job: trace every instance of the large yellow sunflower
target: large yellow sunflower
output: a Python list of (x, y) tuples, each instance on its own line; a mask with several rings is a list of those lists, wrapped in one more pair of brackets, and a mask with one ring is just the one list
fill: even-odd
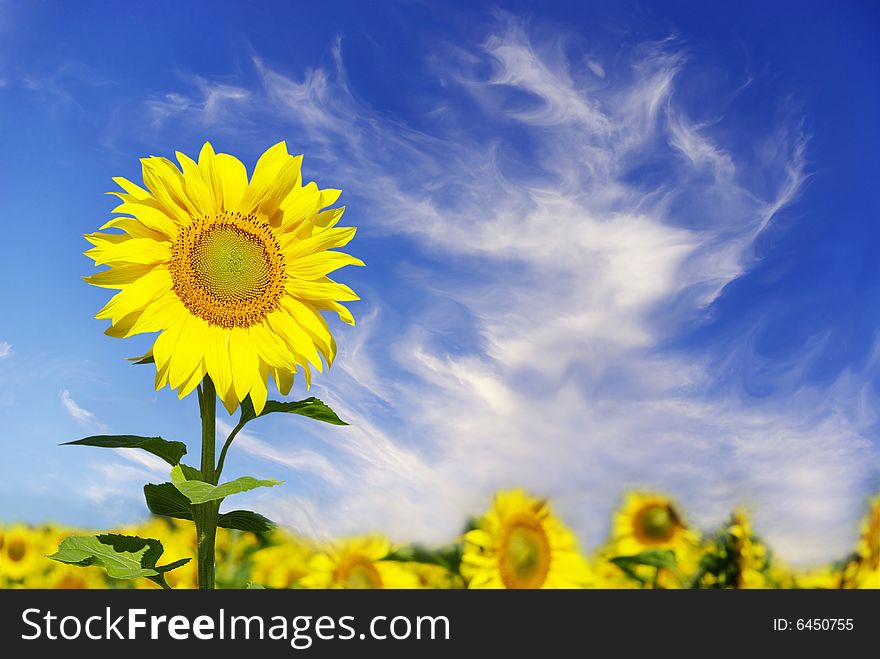
[(350, 311), (339, 302), (358, 300), (352, 289), (329, 278), (327, 274), (346, 265), (364, 265), (358, 258), (331, 250), (346, 245), (355, 234), (355, 227), (337, 227), (345, 207), (327, 209), (340, 195), (339, 189), (320, 190), (314, 182), (302, 185), (301, 156), (290, 156), (283, 141), (267, 150), (259, 159), (249, 181), (245, 166), (232, 155), (218, 153), (206, 142), (197, 162), (177, 152), (180, 168), (163, 157), (142, 158), (144, 188), (123, 178), (113, 178), (124, 192), (112, 192), (124, 202), (112, 211), (124, 215), (110, 220), (101, 229), (116, 229), (116, 233), (93, 233), (85, 236), (94, 246), (85, 253), (98, 264), (111, 267), (85, 279), (92, 285), (120, 290), (95, 317), (111, 320), (108, 335), (122, 338), (145, 332), (160, 332), (148, 354), (156, 361), (156, 389), (171, 385), (182, 399), (209, 375), (230, 414), (248, 394), (258, 414), (264, 408), (270, 374), (283, 395), (291, 390), (294, 374), (301, 370), (308, 386), (312, 367), (322, 371), (322, 358), (331, 364), (337, 347), (321, 311), (335, 311), (344, 322), (355, 324)]
[(367, 536), (334, 543), (323, 551), (316, 554), (309, 563), (309, 573), (299, 581), (301, 585), (308, 588), (383, 589), (413, 589), (421, 586), (418, 576), (399, 561), (383, 560), (393, 548), (387, 539), (377, 536)]
[(8, 586), (13, 582), (19, 581), (41, 572), (50, 567), (49, 563), (42, 555), (43, 548), (40, 533), (23, 525), (14, 525), (6, 529), (0, 554), (0, 586)]
[(522, 589), (551, 588), (580, 588), (591, 584), (592, 576), (587, 563), (579, 553), (574, 535), (551, 511), (545, 499), (534, 499), (517, 489), (496, 494), (492, 508), (479, 519), (478, 528), (466, 533), (461, 569), (469, 588), (499, 588)]

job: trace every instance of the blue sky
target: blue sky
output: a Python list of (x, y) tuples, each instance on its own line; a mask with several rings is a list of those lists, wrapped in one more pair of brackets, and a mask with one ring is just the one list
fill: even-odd
[(80, 281), (91, 269), (82, 237), (109, 219), (111, 176), (139, 177), (139, 156), (196, 153), (205, 140), (253, 165), (260, 152), (281, 139), (304, 157), (304, 176), (343, 191), (347, 222), (360, 228), (350, 250), (368, 263), (340, 276), (360, 293), (356, 328), (334, 325), (341, 350), (337, 364), (312, 388), (354, 424), (350, 428), (316, 427), (295, 419), (261, 419), (231, 452), (230, 473), (282, 478), (285, 486), (250, 497), (252, 506), (314, 536), (382, 529), (398, 540), (445, 540), (500, 487), (519, 485), (549, 496), (589, 548), (601, 540), (621, 493), (632, 486), (665, 490), (680, 499), (696, 524), (712, 527), (736, 504), (750, 508), (758, 529), (788, 560), (810, 562), (840, 555), (852, 545), (866, 495), (880, 489), (876, 412), (880, 270), (876, 256), (878, 145), (878, 8), (871, 3), (513, 2), (499, 4), (408, 2), (73, 4), (0, 2), (0, 219), (6, 235), (0, 269), (0, 411), (5, 422), (0, 465), (0, 519), (105, 526), (143, 519), (141, 483), (163, 478), (161, 466), (136, 454), (57, 447), (58, 443), (96, 432), (160, 435), (197, 444), (197, 402), (153, 389), (151, 367), (132, 367), (122, 358), (144, 353), (150, 339), (110, 340), (93, 317), (107, 294)]

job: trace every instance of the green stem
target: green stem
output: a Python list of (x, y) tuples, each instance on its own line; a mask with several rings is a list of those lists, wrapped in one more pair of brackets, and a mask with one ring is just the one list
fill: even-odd
[[(219, 502), (211, 502), (193, 506), (193, 515), (196, 527), (197, 537), (198, 588), (210, 590), (215, 588), (215, 543), (219, 506)], [(216, 407), (216, 390), (210, 377), (206, 375), (202, 383), (199, 397), (202, 433), (201, 470), (202, 480), (214, 484), (218, 483), (215, 471)]]
[(223, 447), (222, 447), (215, 473), (215, 477), (218, 481), (224, 465), (226, 456), (231, 444), (240, 430), (244, 427), (245, 423), (240, 421), (231, 432), (225, 442)]
[(215, 473), (215, 449), (216, 427), (216, 391), (210, 376), (206, 375), (202, 384), (202, 396), (200, 401), (202, 429), (201, 471), (203, 480), (212, 484), (216, 484)]

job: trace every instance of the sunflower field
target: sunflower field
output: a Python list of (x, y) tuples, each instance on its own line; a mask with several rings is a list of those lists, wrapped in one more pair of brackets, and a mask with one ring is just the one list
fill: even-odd
[[(756, 536), (745, 512), (735, 511), (721, 528), (705, 534), (690, 526), (675, 501), (659, 493), (630, 492), (612, 518), (607, 540), (589, 555), (580, 551), (574, 535), (544, 499), (535, 498), (518, 489), (497, 493), (490, 509), (469, 521), (462, 535), (441, 548), (396, 544), (380, 535), (336, 540), (322, 544), (275, 529), (261, 534), (219, 529), (216, 545), (216, 584), (223, 588), (674, 588), (880, 588), (880, 495), (871, 500), (854, 551), (836, 562), (807, 570), (792, 569)], [(80, 589), (85, 588), (158, 588), (148, 579), (122, 581), (109, 578), (103, 569), (48, 560), (63, 539), (81, 531), (53, 525), (35, 527), (17, 524), (0, 527), (0, 588)], [(193, 524), (157, 516), (138, 526), (114, 531), (160, 540), (171, 559), (196, 558), (196, 538)], [(198, 584), (195, 559), (166, 575), (172, 588), (195, 588)]]

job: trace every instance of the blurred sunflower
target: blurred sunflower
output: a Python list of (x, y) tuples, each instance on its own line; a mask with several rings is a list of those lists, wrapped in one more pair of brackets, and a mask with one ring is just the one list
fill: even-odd
[(840, 587), (841, 583), (841, 575), (840, 570), (831, 565), (824, 565), (817, 568), (800, 572), (794, 575), (792, 580), (791, 587), (799, 589), (836, 589)]
[(752, 589), (773, 587), (772, 583), (768, 578), (768, 569), (770, 565), (770, 556), (767, 549), (760, 540), (753, 535), (750, 521), (744, 511), (738, 510), (733, 513), (728, 531), (733, 540), (733, 547), (738, 569), (738, 573), (735, 582), (735, 587), (742, 589)]
[(861, 525), (861, 534), (857, 549), (857, 553), (861, 556), (866, 567), (871, 570), (880, 572), (880, 495), (872, 498), (869, 502), (869, 511)]
[(27, 588), (56, 589), (108, 589), (108, 580), (103, 569), (99, 567), (84, 567), (54, 562), (47, 571), (33, 575), (27, 584)]
[(250, 575), (250, 580), (255, 583), (269, 588), (278, 589), (290, 588), (309, 572), (309, 563), (314, 553), (314, 549), (309, 545), (295, 538), (281, 536), (279, 544), (257, 550), (251, 556), (252, 569)]
[(423, 563), (412, 561), (403, 563), (407, 570), (414, 574), (418, 580), (420, 587), (428, 589), (460, 589), (464, 587), (464, 583), (460, 576), (451, 572), (446, 568), (440, 565), (427, 563)]
[[(597, 563), (603, 566), (602, 575), (607, 587), (619, 587), (632, 586), (637, 578), (661, 588), (678, 588), (688, 585), (690, 576), (696, 571), (699, 555), (699, 535), (687, 526), (677, 506), (669, 497), (658, 493), (632, 492), (627, 494), (621, 507), (613, 516), (609, 540), (597, 553)], [(675, 553), (676, 571), (661, 570), (648, 566), (634, 566), (630, 576), (609, 560), (619, 556), (633, 556), (650, 550), (669, 550)]]
[(321, 311), (334, 311), (344, 323), (355, 324), (351, 312), (339, 302), (359, 299), (350, 288), (329, 278), (327, 274), (346, 265), (364, 265), (359, 259), (331, 250), (348, 244), (356, 229), (336, 227), (345, 207), (323, 210), (337, 200), (340, 190), (320, 190), (314, 182), (302, 186), (301, 156), (290, 156), (283, 141), (260, 156), (249, 182), (245, 166), (232, 155), (215, 153), (209, 142), (203, 146), (197, 162), (178, 152), (180, 167), (160, 156), (141, 159), (145, 189), (121, 177), (113, 178), (124, 192), (112, 192), (123, 201), (112, 212), (126, 215), (109, 220), (101, 229), (117, 229), (120, 233), (91, 233), (84, 237), (95, 246), (85, 253), (98, 264), (111, 267), (84, 279), (95, 286), (120, 290), (95, 316), (112, 322), (106, 334), (122, 338), (145, 332), (160, 332), (148, 354), (156, 363), (156, 389), (171, 385), (181, 398), (191, 393), (207, 374), (230, 414), (249, 394), (258, 415), (265, 405), (270, 374), (283, 395), (291, 390), (294, 374), (301, 370), (308, 387), (312, 368), (322, 371), (322, 357), (331, 365), (337, 348)]
[(417, 575), (407, 569), (402, 562), (383, 560), (391, 552), (392, 548), (388, 540), (378, 536), (369, 536), (362, 538), (340, 541), (315, 555), (308, 564), (309, 574), (300, 580), (301, 586), (309, 588), (388, 589), (418, 588), (420, 584)]
[(880, 494), (870, 499), (868, 512), (862, 522), (855, 554), (845, 567), (842, 577), (842, 583), (844, 587), (850, 587), (874, 589), (880, 588)]
[(549, 588), (580, 588), (589, 584), (592, 577), (589, 567), (578, 551), (576, 539), (571, 531), (552, 513), (546, 500), (531, 498), (520, 489), (497, 493), (492, 508), (479, 519), (477, 528), (466, 533), (461, 569), (469, 588), (499, 588), (522, 589)]
[(13, 582), (18, 581), (49, 567), (41, 552), (41, 546), (40, 533), (22, 525), (15, 525), (5, 529), (2, 547), (0, 547), (0, 582)]
[(743, 510), (737, 510), (731, 516), (726, 526), (705, 544), (695, 585), (699, 587), (745, 589), (779, 588), (783, 581), (792, 586), (791, 574), (774, 564), (770, 551), (753, 532), (749, 518)]
[[(167, 561), (190, 558), (189, 562), (180, 567), (165, 574), (166, 581), (172, 588), (191, 589), (197, 588), (196, 535), (194, 525), (178, 519), (154, 516), (146, 522), (136, 526), (119, 529), (120, 533), (159, 540), (162, 544), (164, 549), (162, 560)], [(137, 579), (137, 587), (147, 589), (159, 588), (159, 586), (147, 579)]]
[(627, 495), (621, 508), (613, 517), (610, 543), (618, 555), (633, 555), (649, 549), (669, 549), (675, 551), (678, 558), (693, 551), (699, 543), (699, 535), (687, 526), (678, 508), (671, 499), (661, 494), (632, 492)]

